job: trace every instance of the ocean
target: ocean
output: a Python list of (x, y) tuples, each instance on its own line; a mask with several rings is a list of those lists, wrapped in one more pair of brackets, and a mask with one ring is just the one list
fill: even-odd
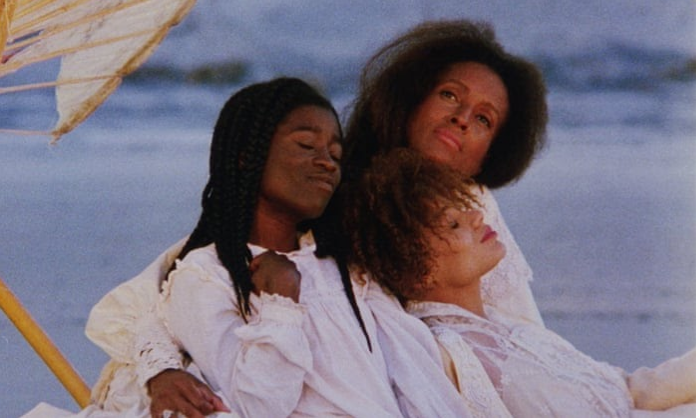
[[(348, 108), (358, 73), (366, 57), (398, 32), (425, 19), (460, 17), (491, 21), (503, 45), (539, 64), (548, 83), (550, 109), (549, 144), (521, 181), (495, 192), (504, 216), (536, 275), (532, 288), (547, 326), (593, 357), (627, 369), (655, 365), (696, 345), (696, 4), (692, 0), (490, 1), (281, 1), (201, 0), (180, 25), (173, 30), (143, 69), (130, 77), (88, 120), (52, 147), (46, 137), (25, 137), (0, 134), (0, 275), (86, 380), (93, 384), (107, 356), (84, 337), (84, 326), (91, 307), (110, 289), (141, 271), (160, 252), (192, 230), (199, 213), (199, 196), (206, 180), (209, 141), (218, 112), (229, 95), (244, 84), (283, 74), (301, 76), (321, 85), (341, 110)], [(42, 400), (74, 411), (74, 402), (5, 316), (0, 314), (0, 416), (18, 417)], [(29, 94), (0, 96), (0, 128), (48, 129), (54, 120), (51, 92), (42, 91)], [(12, 76), (16, 81), (42, 76), (56, 69), (51, 65)]]

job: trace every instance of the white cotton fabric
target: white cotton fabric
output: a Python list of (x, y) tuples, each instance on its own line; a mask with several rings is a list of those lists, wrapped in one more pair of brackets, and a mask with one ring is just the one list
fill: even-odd
[[(372, 343), (372, 352), (345, 295), (337, 267), (332, 259), (318, 259), (314, 254), (315, 246), (310, 234), (301, 239), (301, 249), (285, 254), (297, 267), (302, 276), (300, 304), (281, 296), (263, 294), (250, 297), (253, 311), (247, 324), (242, 320), (229, 274), (219, 261), (213, 245), (190, 252), (171, 275), (163, 294), (160, 310), (171, 333), (192, 357), (213, 389), (220, 390), (233, 409), (246, 417), (317, 416), (396, 417), (401, 415), (389, 383), (386, 366), (377, 338), (375, 324), (360, 288), (356, 288), (356, 299)], [(266, 249), (249, 245), (255, 257)]]
[[(553, 417), (582, 418), (590, 416), (613, 417), (694, 417), (696, 404), (677, 406), (667, 411), (648, 411), (636, 409), (625, 379), (626, 375), (624, 371), (608, 364), (596, 361), (574, 348), (571, 344), (549, 330), (533, 323), (510, 318), (486, 305), (487, 320), (455, 305), (435, 302), (414, 302), (409, 304), (408, 311), (425, 322), (434, 333), (442, 345), (447, 347), (456, 368), (468, 369), (469, 363), (457, 364), (464, 359), (470, 359), (472, 349), (513, 417)], [(454, 343), (458, 338), (467, 344), (459, 347)]]
[(437, 344), (427, 326), (421, 321), (406, 313), (395, 297), (388, 296), (375, 282), (367, 281), (368, 288), (366, 300), (375, 318), (377, 325), (379, 342), (385, 354), (390, 380), (404, 416), (413, 417), (462, 417), (466, 416), (491, 418), (500, 417), (510, 417), (489, 382), (487, 376), (481, 367), (462, 370), (466, 377), (466, 385), (472, 392), (492, 394), (492, 397), (462, 398), (443, 370), (442, 358)]

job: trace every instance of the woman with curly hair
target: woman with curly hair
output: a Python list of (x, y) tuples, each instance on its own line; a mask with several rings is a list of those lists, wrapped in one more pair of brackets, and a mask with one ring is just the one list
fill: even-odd
[[(489, 394), (498, 394), (513, 417), (535, 417), (552, 416), (575, 417), (599, 416), (604, 417), (693, 417), (696, 412), (696, 349), (650, 370), (644, 368), (633, 374), (592, 359), (579, 351), (558, 335), (538, 324), (505, 314), (484, 301), (481, 294), (481, 278), (504, 258), (506, 249), (495, 230), (485, 223), (479, 204), (459, 173), (406, 149), (397, 149), (377, 159), (345, 196), (355, 202), (343, 215), (352, 243), (348, 260), (363, 271), (369, 271), (372, 277), (400, 300), (410, 313), (424, 321), (438, 340), (451, 380), (465, 399), (483, 395), (486, 385), (472, 379), (472, 370), (483, 369), (490, 379)], [(476, 411), (481, 416), (490, 416), (494, 411), (484, 409)]]
[(512, 314), (539, 323), (543, 323), (529, 286), (532, 272), (505, 223), (494, 198), (489, 190), (509, 184), (519, 179), (545, 144), (545, 132), (548, 116), (543, 78), (537, 67), (529, 61), (509, 53), (497, 42), (493, 29), (487, 24), (461, 20), (425, 22), (396, 38), (381, 49), (368, 61), (362, 73), (358, 92), (346, 129), (344, 168), (346, 180), (351, 181), (370, 165), (373, 157), (387, 152), (396, 147), (408, 147), (473, 179), (486, 221), (495, 226), (508, 248), (508, 255), (483, 281), (483, 293), (488, 302)]

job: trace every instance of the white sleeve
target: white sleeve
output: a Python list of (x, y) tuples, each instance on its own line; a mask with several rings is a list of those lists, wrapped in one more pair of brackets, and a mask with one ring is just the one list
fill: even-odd
[(106, 408), (115, 405), (119, 405), (116, 409), (121, 410), (131, 402), (147, 401), (145, 384), (149, 379), (167, 368), (183, 368), (182, 360), (179, 349), (154, 312), (158, 298), (160, 281), (169, 269), (187, 238), (184, 238), (164, 252), (141, 273), (108, 292), (91, 310), (85, 330), (87, 337), (111, 357), (93, 388), (93, 398), (100, 405)]
[(274, 417), (287, 416), (295, 409), (301, 394), (305, 375), (312, 366), (312, 358), (308, 341), (301, 326), (305, 315), (304, 307), (288, 298), (262, 293), (260, 297), (252, 295), (250, 299), (253, 312), (246, 324), (240, 314), (235, 293), (229, 281), (229, 276), (223, 267), (207, 269), (198, 264), (185, 260), (172, 272), (163, 292), (160, 311), (169, 330), (190, 355), (213, 389), (221, 392), (231, 406), (243, 416), (262, 417)]
[(146, 387), (147, 382), (153, 377), (167, 369), (184, 370), (183, 357), (179, 348), (173, 338), (167, 330), (163, 322), (158, 316), (154, 305), (151, 310), (146, 313), (137, 321), (136, 326), (134, 342), (134, 349), (135, 367), (138, 384), (142, 387)]
[(636, 408), (648, 410), (663, 410), (683, 404), (696, 402), (696, 348), (679, 357), (671, 359), (653, 368), (642, 367), (627, 376), (627, 383), (635, 404)]
[(482, 278), (481, 292), (484, 303), (492, 306), (510, 316), (524, 319), (544, 326), (543, 321), (531, 290), (530, 283), (533, 279), (533, 273), (523, 254), (503, 218), (497, 203), (491, 192), (485, 187), (476, 187), (477, 194), (484, 209), (484, 219), (498, 234), (499, 240), (506, 246), (506, 255), (496, 267)]
[(86, 325), (85, 334), (92, 342), (101, 348), (111, 357), (115, 360), (122, 363), (132, 363), (137, 361), (136, 357), (135, 338), (139, 328), (139, 322), (148, 319), (144, 319), (157, 303), (159, 291), (158, 287), (161, 280), (172, 264), (186, 240), (185, 237), (160, 255), (141, 273), (111, 290), (92, 308)]

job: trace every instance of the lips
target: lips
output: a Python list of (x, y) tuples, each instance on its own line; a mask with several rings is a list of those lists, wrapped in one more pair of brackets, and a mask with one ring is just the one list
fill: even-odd
[(495, 238), (498, 236), (497, 232), (493, 230), (490, 226), (486, 226), (486, 228), (483, 236), (481, 240), (482, 243)]
[(438, 139), (455, 150), (460, 152), (462, 148), (460, 138), (447, 129), (440, 128), (435, 130), (435, 133)]
[(313, 175), (309, 177), (310, 182), (316, 185), (320, 188), (333, 193), (336, 186), (336, 181), (334, 177), (329, 175)]

